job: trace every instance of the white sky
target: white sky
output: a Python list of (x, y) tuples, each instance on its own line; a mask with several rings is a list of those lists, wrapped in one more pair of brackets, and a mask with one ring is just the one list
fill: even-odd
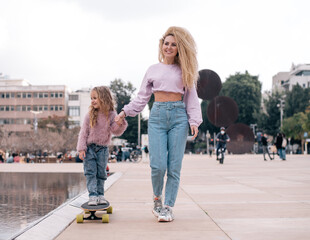
[(112, 0), (0, 0), (0, 72), (13, 78), (22, 78), (34, 85), (66, 85), (73, 90), (101, 85), (108, 85), (116, 78), (132, 82), (138, 89), (148, 66), (158, 62), (158, 41), (169, 26), (179, 26), (187, 28), (196, 40), (198, 52), (199, 69), (210, 69), (218, 73), (223, 82), (230, 75), (248, 70), (251, 75), (259, 75), (259, 79), (263, 84), (263, 90), (270, 90), (272, 85), (272, 76), (281, 71), (289, 71), (292, 64), (310, 63), (310, 0), (168, 0)]

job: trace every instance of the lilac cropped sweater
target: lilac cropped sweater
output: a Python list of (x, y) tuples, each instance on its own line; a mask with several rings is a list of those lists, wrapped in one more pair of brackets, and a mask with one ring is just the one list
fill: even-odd
[(108, 120), (102, 112), (98, 114), (97, 122), (95, 126), (91, 128), (90, 123), (89, 113), (86, 114), (84, 121), (79, 134), (77, 146), (77, 151), (86, 151), (89, 144), (94, 143), (99, 145), (106, 146), (110, 144), (111, 139), (112, 135), (119, 136), (123, 134), (126, 129), (128, 125), (127, 121), (124, 119), (123, 123), (119, 126), (114, 120), (115, 116), (117, 115), (116, 111), (112, 111), (109, 113)]
[(198, 127), (202, 122), (202, 116), (200, 104), (198, 98), (197, 92), (195, 86), (190, 89), (185, 88), (183, 84), (182, 77), (182, 72), (179, 66), (175, 64), (169, 65), (163, 63), (159, 63), (153, 65), (149, 67), (145, 75), (141, 85), (140, 89), (136, 98), (127, 105), (125, 105), (123, 109), (126, 115), (133, 117), (142, 111), (148, 102), (152, 94), (153, 93), (159, 91), (178, 93), (180, 93), (185, 96), (183, 96), (183, 102), (185, 103), (188, 119), (189, 125), (194, 125)]

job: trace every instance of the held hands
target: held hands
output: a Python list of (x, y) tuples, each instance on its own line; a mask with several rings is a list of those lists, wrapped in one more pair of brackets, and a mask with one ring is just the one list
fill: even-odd
[(125, 117), (125, 115), (124, 111), (122, 111), (117, 115), (116, 115), (114, 119), (117, 124), (120, 125), (121, 125)]
[(85, 152), (86, 151), (80, 151), (79, 154), (79, 158), (82, 160), (84, 160), (86, 155)]
[(193, 140), (197, 137), (199, 130), (198, 132), (198, 127), (193, 125), (191, 127), (190, 125), (191, 131), (192, 136), (193, 134), (192, 140)]

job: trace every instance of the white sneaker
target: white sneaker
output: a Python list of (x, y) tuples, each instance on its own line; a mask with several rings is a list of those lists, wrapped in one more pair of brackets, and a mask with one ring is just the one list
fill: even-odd
[(91, 206), (96, 206), (98, 203), (98, 197), (96, 196), (90, 196), (89, 199), (88, 205)]
[(105, 198), (104, 195), (99, 195), (98, 200), (99, 198), (98, 203), (99, 204), (108, 204), (108, 202)]
[(168, 206), (167, 206), (163, 208), (162, 208), (158, 217), (158, 221), (161, 222), (170, 222), (174, 220), (174, 216), (172, 212), (172, 208)]
[(152, 211), (156, 218), (157, 217), (158, 217), (162, 208), (162, 201), (161, 197), (154, 197), (153, 199), (154, 203), (154, 207)]

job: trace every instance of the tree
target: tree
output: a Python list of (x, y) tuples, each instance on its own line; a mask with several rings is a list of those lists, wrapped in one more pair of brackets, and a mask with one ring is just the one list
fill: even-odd
[(295, 85), (294, 85), (291, 91), (286, 92), (284, 114), (285, 118), (293, 116), (296, 113), (300, 112), (304, 112), (309, 105), (310, 103), (310, 89), (308, 88), (303, 89), (299, 84)]
[[(110, 88), (112, 92), (115, 96), (116, 97), (117, 109), (118, 114), (124, 106), (130, 102), (134, 92), (136, 90), (130, 82), (127, 83), (127, 84), (120, 79), (116, 79), (110, 83)], [(128, 127), (127, 129), (122, 136), (122, 138), (126, 139), (129, 143), (136, 144), (134, 145), (138, 144), (138, 116), (134, 117), (127, 117), (126, 119), (128, 123)], [(141, 118), (140, 125), (141, 123), (141, 134), (143, 134), (147, 133), (147, 120)]]
[(283, 121), (283, 127), (282, 129), (286, 136), (287, 137), (291, 137), (298, 140), (302, 140), (303, 139), (303, 135), (306, 130), (304, 128), (304, 124), (306, 121), (306, 114), (301, 112), (294, 114), (292, 117), (288, 118)]
[(308, 133), (309, 136), (310, 134), (310, 106), (308, 107), (307, 108), (305, 112), (306, 114), (306, 120), (304, 124), (304, 128)]
[(150, 99), (148, 103), (148, 106), (151, 111), (153, 104), (155, 100), (154, 94), (152, 94)]
[(247, 71), (243, 74), (239, 73), (229, 76), (223, 84), (220, 94), (224, 96), (230, 97), (235, 100), (237, 104), (239, 109), (239, 113), (237, 122), (243, 123), (249, 125), (257, 122), (258, 115), (260, 111), (261, 101), (261, 89), (262, 83), (258, 80), (258, 76), (251, 76)]
[(266, 112), (266, 113), (262, 111), (259, 118), (258, 119), (258, 127), (263, 130), (268, 134), (274, 136), (280, 131), (280, 110), (278, 106), (277, 106), (280, 102), (281, 97), (282, 99), (282, 94), (278, 92), (274, 92), (267, 98), (269, 99), (264, 99), (264, 104), (263, 102)]
[(116, 79), (110, 83), (110, 89), (114, 95), (115, 96), (115, 100), (117, 104), (117, 106), (116, 111), (119, 113), (123, 107), (125, 105), (129, 103), (131, 99), (131, 97), (134, 93), (136, 89), (130, 82), (126, 84), (120, 79)]
[(48, 118), (40, 119), (38, 123), (38, 128), (44, 129), (48, 129), (49, 131), (61, 133), (64, 129), (68, 129), (69, 123), (68, 116), (61, 117), (59, 116), (54, 115), (52, 116), (48, 116)]
[(301, 112), (295, 113), (292, 117), (288, 118), (283, 121), (283, 127), (282, 129), (286, 137), (295, 138), (293, 139), (301, 140), (302, 150), (303, 153), (304, 149), (304, 144), (305, 140), (304, 133), (310, 134), (310, 112), (309, 107), (306, 112)]

